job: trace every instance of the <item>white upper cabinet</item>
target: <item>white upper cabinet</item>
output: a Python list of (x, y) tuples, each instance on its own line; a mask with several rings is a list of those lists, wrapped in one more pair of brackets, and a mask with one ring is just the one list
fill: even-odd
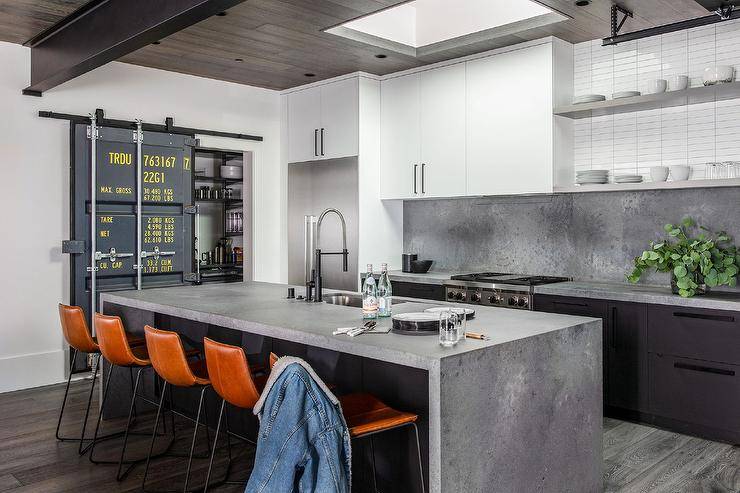
[(467, 195), (490, 195), (540, 193), (551, 193), (553, 189), (553, 66), (552, 44), (537, 45), (467, 62), (467, 103), (466, 107), (467, 159)]
[(420, 185), (421, 197), (448, 197), (466, 195), (466, 124), (465, 105), (466, 83), (466, 68), (464, 62), (441, 68), (422, 72), (420, 76), (420, 148), (421, 152)]
[(358, 130), (359, 126), (358, 89), (358, 78), (352, 78), (321, 86), (321, 114), (320, 141), (324, 148), (319, 150), (322, 158), (327, 159), (358, 155)]
[(289, 94), (288, 99), (288, 150), (289, 162), (303, 162), (317, 159), (319, 155), (319, 130), (321, 126), (321, 92), (317, 89), (308, 89)]
[(400, 199), (418, 197), (421, 192), (420, 131), (420, 75), (415, 74), (388, 79), (381, 82), (381, 160), (380, 183), (381, 199)]
[(358, 149), (359, 107), (358, 78), (352, 78), (292, 92), (288, 96), (288, 162), (300, 162), (337, 158), (357, 155)]
[(554, 176), (565, 163), (572, 163), (572, 122), (553, 117), (554, 102), (558, 104), (572, 100), (572, 44), (551, 38), (457, 61), (452, 61), (435, 68), (421, 68), (416, 72), (399, 77), (390, 76), (381, 82), (381, 199), (398, 199), (543, 193), (552, 193)]

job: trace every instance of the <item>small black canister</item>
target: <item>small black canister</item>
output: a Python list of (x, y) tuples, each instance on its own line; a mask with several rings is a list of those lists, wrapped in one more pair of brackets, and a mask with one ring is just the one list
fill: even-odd
[(418, 259), (418, 254), (404, 253), (402, 255), (402, 272), (412, 273), (411, 262)]

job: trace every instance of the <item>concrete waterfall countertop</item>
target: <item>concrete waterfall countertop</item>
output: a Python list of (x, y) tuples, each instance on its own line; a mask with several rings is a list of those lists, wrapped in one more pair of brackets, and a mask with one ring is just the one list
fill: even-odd
[[(427, 450), (429, 493), (448, 493), (460, 491), (490, 491), (493, 484), (497, 491), (539, 491), (545, 493), (570, 492), (575, 484), (583, 491), (600, 491), (602, 484), (602, 320), (538, 312), (476, 307), (476, 317), (468, 322), (468, 330), (486, 333), (491, 339), (486, 341), (468, 339), (451, 348), (440, 347), (437, 335), (364, 334), (354, 338), (331, 334), (336, 328), (360, 325), (361, 308), (285, 299), (288, 285), (250, 282), (101, 293), (103, 313), (120, 313), (133, 329), (156, 321), (156, 313), (181, 319), (183, 326), (189, 325), (231, 329), (301, 345), (317, 347), (370, 360), (373, 391), (418, 400), (407, 405), (424, 411), (420, 420)], [(445, 302), (412, 300), (394, 305), (394, 313), (419, 311)], [(421, 369), (423, 380), (398, 378), (400, 374), (418, 376)], [(389, 326), (391, 319), (379, 319), (379, 326)]]
[[(571, 328), (592, 322), (592, 318), (482, 307), (476, 307), (476, 316), (467, 323), (468, 330), (487, 334), (491, 340), (485, 341), (468, 339), (452, 348), (441, 348), (435, 335), (368, 334), (352, 338), (345, 335), (331, 335), (336, 328), (356, 326), (362, 323), (359, 308), (286, 299), (288, 285), (252, 282), (248, 283), (217, 284), (160, 288), (146, 290), (100, 293), (103, 304), (111, 303), (267, 336), (289, 340), (304, 344), (408, 366), (429, 369), (444, 358), (547, 333)], [(410, 300), (410, 302), (394, 304), (393, 313), (417, 312), (433, 306), (454, 304), (445, 302)], [(378, 319), (379, 327), (391, 326), (391, 319)], [(339, 291), (325, 290), (325, 295)]]
[(535, 287), (535, 294), (555, 295), (643, 303), (658, 304), (720, 310), (740, 311), (740, 293), (714, 291), (706, 295), (700, 295), (690, 298), (685, 298), (672, 293), (670, 287), (610, 283), (580, 282), (573, 281), (539, 286)]

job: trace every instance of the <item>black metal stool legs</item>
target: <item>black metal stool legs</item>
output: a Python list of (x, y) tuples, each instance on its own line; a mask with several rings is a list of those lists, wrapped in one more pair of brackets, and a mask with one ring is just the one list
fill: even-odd
[(58, 441), (76, 441), (81, 439), (77, 438), (62, 437), (60, 434), (60, 428), (63, 416), (67, 401), (70, 386), (72, 377), (72, 369), (74, 368), (74, 364), (78, 351), (75, 347), (72, 350), (70, 362), (69, 372), (62, 404), (58, 418), (55, 436)]
[[(192, 419), (174, 410), (170, 388), (172, 386), (165, 381), (163, 385), (159, 402), (149, 450), (146, 460), (146, 464), (142, 482), (142, 490), (147, 492), (146, 486), (146, 482), (151, 459), (157, 457), (165, 455), (176, 457), (187, 457), (188, 460), (183, 491), (187, 493), (189, 484), (193, 458), (205, 459), (210, 457), (211, 448), (210, 437), (207, 427), (207, 412), (205, 408), (205, 393), (210, 386), (201, 387), (198, 409), (195, 420)], [(186, 455), (172, 454), (167, 454), (166, 451), (152, 456), (156, 437), (156, 433), (162, 412), (165, 396), (169, 391), (169, 404), (172, 422), (173, 439), (168, 447), (169, 448), (175, 440), (175, 433), (174, 414), (180, 415), (194, 422), (194, 428), (189, 453)], [(202, 423), (206, 428), (208, 452), (206, 455), (196, 455), (195, 450), (199, 428)], [(204, 423), (199, 422), (203, 413)], [(198, 492), (204, 488), (197, 488)]]
[(402, 425), (395, 428), (391, 428), (377, 432), (372, 433), (361, 436), (358, 438), (369, 438), (371, 442), (371, 458), (373, 473), (373, 493), (378, 493), (377, 486), (376, 464), (375, 459), (375, 453), (373, 439), (373, 435), (405, 426), (411, 426), (413, 429), (415, 438), (417, 457), (418, 461), (419, 479), (422, 493), (425, 493), (425, 486), (424, 475), (419, 438), (418, 428), (415, 422), (413, 422)]
[[(226, 484), (231, 485), (244, 485), (247, 481), (229, 481), (228, 479), (231, 471), (232, 461), (232, 456), (230, 440), (231, 436), (228, 424), (228, 408), (226, 408), (226, 401), (222, 399), (213, 445), (210, 456), (209, 465), (206, 477), (206, 482), (204, 488), (203, 493), (207, 493), (208, 488), (213, 486)], [(211, 484), (210, 481), (215, 454), (217, 449), (218, 439), (222, 421), (225, 417), (226, 424), (226, 432), (228, 460), (223, 480)]]
[[(203, 406), (205, 393), (208, 387), (204, 386), (201, 390), (198, 409), (196, 416), (195, 425), (189, 455), (183, 491), (184, 493), (188, 493), (188, 487), (193, 456), (196, 444), (200, 417)], [(210, 441), (208, 433), (208, 428), (207, 417), (205, 425), (207, 433), (207, 439), (209, 450), (210, 448)]]
[(415, 422), (412, 422), (411, 425), (413, 427), (415, 436), (417, 454), (418, 460), (420, 480), (421, 488), (423, 493), (425, 493), (425, 487), (424, 474), (421, 453), (419, 437), (418, 428)]

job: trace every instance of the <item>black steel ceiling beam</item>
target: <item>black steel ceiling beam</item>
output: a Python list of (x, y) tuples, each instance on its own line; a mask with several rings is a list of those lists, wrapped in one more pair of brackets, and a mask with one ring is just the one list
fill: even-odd
[(602, 46), (614, 45), (625, 42), (632, 41), (649, 37), (683, 30), (708, 25), (727, 20), (740, 18), (740, 9), (735, 8), (728, 12), (725, 18), (716, 13), (706, 16), (674, 23), (626, 33), (608, 37), (602, 40)]
[[(253, 135), (211, 130), (175, 126), (174, 121), (172, 117), (167, 117), (164, 124), (142, 123), (142, 130), (147, 131), (160, 132), (191, 136), (204, 135), (256, 141), (263, 141), (263, 137)], [(102, 109), (96, 109), (96, 122), (98, 126), (107, 127), (129, 129), (137, 129), (137, 122), (133, 121), (105, 118), (104, 113)], [(64, 120), (84, 124), (89, 124), (91, 120), (89, 116), (78, 115), (59, 113), (48, 111), (39, 111), (38, 117)]]
[(23, 90), (23, 94), (39, 96), (45, 91), (172, 34), (240, 3), (245, 0), (92, 0), (59, 22), (23, 44), (31, 48), (31, 85)]

